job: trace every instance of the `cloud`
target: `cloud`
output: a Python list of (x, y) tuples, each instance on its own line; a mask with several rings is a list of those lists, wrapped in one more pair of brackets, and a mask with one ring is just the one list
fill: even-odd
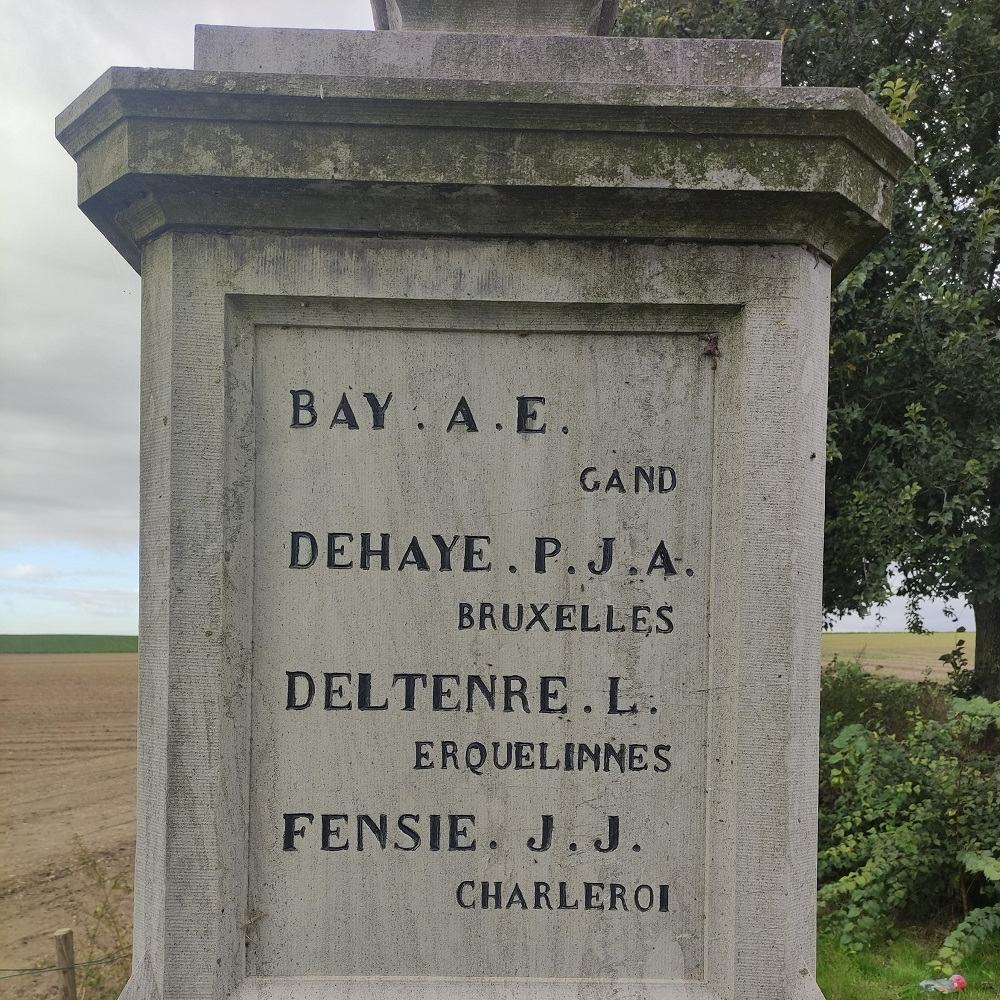
[(58, 575), (56, 571), (50, 568), (27, 563), (21, 563), (12, 567), (0, 568), (0, 578), (22, 580), (49, 579)]
[(139, 278), (76, 207), (76, 166), (53, 137), (53, 118), (110, 65), (190, 66), (195, 22), (313, 27), (365, 27), (371, 24), (369, 0), (343, 0), (335, 4), (310, 0), (289, 0), (278, 7), (266, 0), (177, 0), (169, 5), (153, 0), (38, 0), (6, 10), (0, 48), (5, 100), (0, 127), (0, 180), (7, 195), (0, 233), (0, 438), (0, 549), (63, 542), (96, 549), (134, 547), (138, 538)]
[(50, 543), (0, 550), (0, 632), (109, 632), (134, 633), (137, 625), (137, 553), (134, 547), (118, 548), (112, 547), (96, 548), (70, 544)]
[(37, 583), (29, 586), (18, 584), (0, 586), (0, 631), (21, 633), (48, 632), (64, 633), (83, 632), (135, 634), (138, 612), (138, 595), (135, 590), (126, 588), (105, 589), (80, 586), (53, 586)]
[(117, 617), (137, 609), (138, 595), (137, 591), (62, 587), (32, 587), (28, 588), (15, 586), (5, 590), (9, 594), (23, 594), (34, 598), (66, 605), (72, 610), (100, 617)]

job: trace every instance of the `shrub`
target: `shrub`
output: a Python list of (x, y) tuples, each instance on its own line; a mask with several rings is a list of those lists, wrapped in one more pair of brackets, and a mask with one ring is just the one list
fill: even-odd
[[(938, 658), (949, 667), (949, 675), (948, 686), (954, 695), (960, 697), (971, 697), (974, 693), (974, 672), (969, 663), (965, 639), (960, 637), (951, 651)], [(959, 628), (957, 632), (963, 632), (964, 628)]]
[(924, 718), (942, 720), (947, 717), (951, 702), (949, 692), (941, 685), (927, 679), (918, 683), (903, 680), (881, 672), (875, 673), (865, 672), (857, 662), (835, 658), (822, 673), (821, 700), (821, 718), (825, 738), (832, 738), (845, 725), (880, 720), (889, 732), (898, 734), (909, 729), (911, 714), (916, 710)]
[(951, 698), (945, 688), (927, 682), (917, 685), (863, 673), (856, 664), (834, 662), (823, 674), (823, 722), (821, 730), (819, 896), (821, 922), (848, 951), (860, 951), (890, 934), (897, 919), (948, 919), (954, 927), (939, 952), (937, 966), (947, 972), (1000, 924), (1000, 786), (997, 755), (1000, 703)]
[(131, 901), (132, 887), (127, 877), (110, 872), (106, 864), (77, 838), (75, 842), (75, 857), (84, 874), (91, 902), (89, 910), (80, 916), (84, 934), (76, 955), (78, 965), (77, 984), (79, 1000), (116, 1000), (128, 981), (131, 964), (131, 923), (129, 918), (121, 916), (122, 904)]

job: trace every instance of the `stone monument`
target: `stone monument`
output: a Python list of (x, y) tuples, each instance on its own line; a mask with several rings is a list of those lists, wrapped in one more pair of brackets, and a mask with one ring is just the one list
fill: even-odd
[(591, 0), (374, 0), (377, 32), (197, 27), (193, 70), (110, 69), (57, 120), (58, 138), (78, 162), (80, 206), (142, 276), (140, 723), (133, 998), (278, 1000), (525, 999), (786, 1000), (820, 997), (814, 978), (817, 720), (829, 288), (887, 231), (894, 181), (911, 156), (909, 140), (858, 91), (781, 87), (778, 42), (610, 38), (613, 4)]

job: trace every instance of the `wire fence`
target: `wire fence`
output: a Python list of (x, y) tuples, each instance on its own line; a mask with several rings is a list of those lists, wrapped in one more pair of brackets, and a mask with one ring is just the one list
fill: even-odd
[(132, 949), (126, 948), (103, 958), (85, 962), (77, 963), (71, 966), (60, 966), (56, 965), (39, 968), (23, 969), (0, 969), (0, 980), (32, 975), (37, 975), (63, 971), (70, 969), (78, 969), (107, 964), (117, 961), (129, 954)]

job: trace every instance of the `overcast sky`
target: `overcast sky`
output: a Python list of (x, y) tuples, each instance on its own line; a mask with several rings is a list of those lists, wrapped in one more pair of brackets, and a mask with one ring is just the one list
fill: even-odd
[[(369, 0), (202, 2), (191, 0), (36, 0), (6, 4), (0, 45), (3, 103), (0, 113), (0, 595), (0, 632), (56, 632), (135, 633), (137, 625), (139, 279), (76, 207), (75, 164), (53, 138), (53, 118), (110, 65), (190, 68), (195, 23), (344, 28), (371, 28)], [(902, 628), (901, 608), (889, 607), (882, 629)], [(932, 608), (927, 624), (954, 629)]]

